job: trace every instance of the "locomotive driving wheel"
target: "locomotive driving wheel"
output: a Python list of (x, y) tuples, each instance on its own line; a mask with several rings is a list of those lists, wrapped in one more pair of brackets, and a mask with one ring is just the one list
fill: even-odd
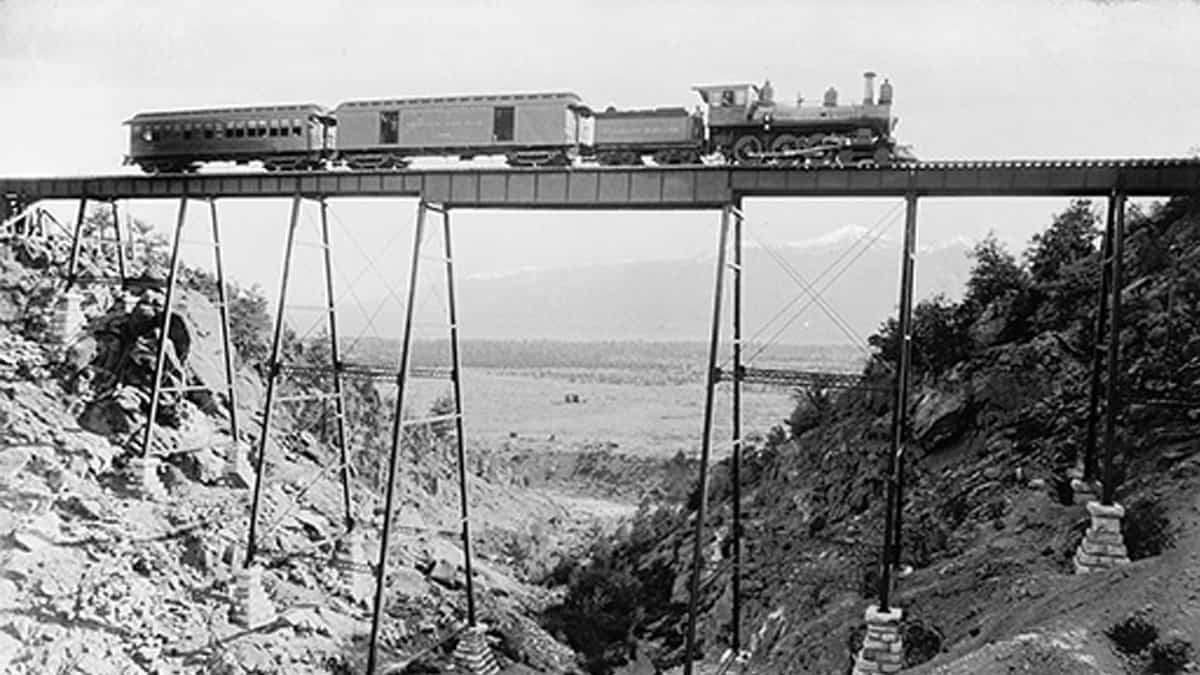
[(732, 159), (736, 162), (746, 164), (750, 164), (759, 162), (764, 149), (762, 140), (758, 137), (754, 135), (746, 135), (737, 139), (734, 144), (731, 151)]
[(792, 134), (782, 133), (774, 138), (770, 146), (771, 153), (783, 153), (797, 150), (802, 147), (801, 140)]

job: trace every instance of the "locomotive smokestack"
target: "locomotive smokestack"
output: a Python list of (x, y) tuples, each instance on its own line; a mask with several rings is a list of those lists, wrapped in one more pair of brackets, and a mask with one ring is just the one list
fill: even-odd
[(874, 105), (875, 101), (874, 92), (874, 81), (877, 74), (871, 71), (864, 72), (864, 92), (863, 105)]

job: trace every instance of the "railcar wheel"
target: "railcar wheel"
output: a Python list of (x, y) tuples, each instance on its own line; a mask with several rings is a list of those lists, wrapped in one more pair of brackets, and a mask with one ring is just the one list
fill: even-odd
[(746, 164), (758, 163), (763, 152), (763, 143), (761, 139), (753, 135), (746, 135), (738, 139), (734, 144), (732, 150), (732, 157), (735, 162)]
[(849, 166), (853, 163), (854, 155), (852, 151), (848, 149), (842, 149), (836, 153), (836, 162), (842, 166)]

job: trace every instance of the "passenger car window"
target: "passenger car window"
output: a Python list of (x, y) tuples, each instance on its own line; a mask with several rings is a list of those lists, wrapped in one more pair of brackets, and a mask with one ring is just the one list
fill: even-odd
[(493, 140), (498, 141), (512, 141), (514, 138), (515, 126), (515, 109), (511, 106), (499, 106), (494, 108), (493, 125)]
[(380, 127), (379, 130), (379, 142), (382, 144), (395, 144), (399, 142), (399, 111), (391, 110), (393, 111), (380, 111), (379, 116)]

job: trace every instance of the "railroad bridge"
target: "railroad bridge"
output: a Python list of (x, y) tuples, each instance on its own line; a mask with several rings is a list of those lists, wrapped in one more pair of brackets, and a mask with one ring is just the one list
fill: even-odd
[[(720, 213), (698, 481), (701, 495), (706, 497), (716, 388), (724, 381), (732, 385), (733, 411), (731, 467), (734, 511), (732, 654), (743, 649), (740, 597), (741, 553), (740, 500), (741, 388), (747, 381), (783, 386), (856, 387), (863, 383), (851, 375), (747, 367), (742, 358), (742, 201), (759, 197), (891, 197), (905, 200), (904, 233), (899, 269), (899, 343), (894, 381), (888, 388), (894, 398), (877, 603), (867, 609), (868, 642), (880, 637), (859, 656), (871, 673), (888, 662), (887, 643), (897, 639), (898, 610), (890, 605), (899, 558), (903, 504), (905, 447), (909, 440), (908, 408), (918, 202), (924, 197), (1099, 197), (1107, 200), (1088, 422), (1080, 486), (1101, 486), (1099, 501), (1090, 505), (1094, 528), (1103, 533), (1116, 513), (1113, 465), (1116, 417), (1122, 395), (1116, 386), (1120, 342), (1125, 206), (1126, 198), (1200, 194), (1200, 161), (1183, 159), (1114, 159), (1110, 160), (922, 162), (882, 168), (754, 166), (427, 170), (20, 178), (0, 178), (0, 220), (10, 234), (45, 200), (74, 200), (80, 202), (66, 283), (74, 283), (85, 214), (89, 201), (116, 205), (122, 200), (173, 199), (180, 203), (166, 288), (168, 307), (176, 290), (180, 236), (189, 201), (203, 200), (209, 208), (219, 285), (223, 289), (217, 203), (227, 199), (284, 198), (292, 199), (259, 447), (244, 574), (239, 577), (238, 600), (242, 617), (249, 626), (260, 612), (253, 605), (264, 600), (255, 566), (266, 439), (276, 401), (275, 381), (298, 368), (280, 362), (280, 342), (298, 216), (303, 200), (320, 204), (332, 379), (338, 424), (342, 423), (341, 380), (350, 377), (394, 378), (397, 392), (379, 559), (370, 566), (376, 580), (368, 670), (375, 673), (395, 503), (394, 487), (402, 425), (433, 423), (454, 424), (457, 438), (468, 630), (477, 623), (472, 580), (470, 520), (467, 508), (465, 455), (450, 213), (459, 209), (656, 210), (710, 210)], [(385, 370), (340, 361), (326, 211), (329, 198), (415, 198), (418, 203), (398, 368)], [(436, 260), (445, 267), (451, 364), (447, 369), (410, 368), (414, 301), (423, 240), (430, 214), (440, 218), (443, 248)], [(452, 381), (455, 406), (453, 413), (423, 420), (400, 421), (409, 377), (444, 377)], [(696, 651), (697, 598), (702, 574), (706, 500), (699, 500), (691, 571), (685, 673), (691, 673)], [(726, 283), (732, 284), (731, 366), (723, 369), (718, 362), (722, 331), (722, 300)], [(344, 429), (339, 428), (340, 462), (347, 538), (362, 535), (350, 512), (350, 488)], [(142, 461), (133, 464), (153, 496), (153, 458), (148, 455), (154, 424), (148, 424), (142, 442)], [(165, 342), (160, 344), (151, 400), (151, 421), (162, 393)], [(232, 439), (240, 438), (235, 415), (230, 421)], [(228, 352), (228, 319), (220, 302)], [(226, 355), (227, 380), (232, 383), (232, 364)], [(1101, 398), (1106, 399), (1104, 420), (1099, 419)], [(476, 635), (474, 650), (487, 649)]]

